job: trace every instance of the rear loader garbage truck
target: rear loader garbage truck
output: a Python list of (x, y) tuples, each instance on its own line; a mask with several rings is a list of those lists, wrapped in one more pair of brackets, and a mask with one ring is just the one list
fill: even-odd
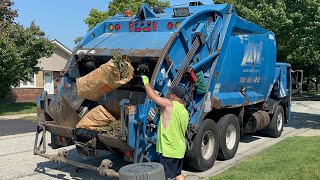
[[(238, 148), (240, 135), (262, 131), (269, 136), (276, 138), (280, 136), (284, 125), (290, 119), (291, 89), (291, 68), (288, 63), (276, 63), (276, 34), (238, 16), (232, 4), (218, 4), (204, 5), (198, 2), (184, 6), (165, 8), (152, 8), (145, 4), (139, 7), (137, 15), (128, 10), (98, 24), (82, 39), (64, 71), (59, 94), (49, 94), (42, 92), (38, 99), (37, 110), (38, 122), (34, 150), (34, 154), (48, 158), (56, 162), (62, 162), (97, 171), (104, 175), (111, 175), (116, 172), (109, 168), (111, 162), (106, 160), (98, 167), (72, 161), (66, 157), (68, 152), (61, 149), (57, 155), (46, 154), (46, 132), (50, 132), (51, 139), (50, 146), (54, 149), (74, 145), (78, 153), (88, 156), (96, 156), (98, 148), (116, 153), (128, 161), (135, 163), (146, 161), (157, 161), (158, 155), (155, 149), (157, 133), (161, 110), (155, 103), (147, 97), (139, 75), (149, 76), (151, 85), (161, 97), (168, 97), (170, 86), (179, 85), (185, 88), (186, 95), (182, 101), (189, 112), (189, 123), (186, 135), (187, 150), (184, 162), (191, 167), (200, 171), (206, 171), (212, 167), (216, 159), (226, 160), (234, 157)], [(125, 64), (116, 70), (117, 58)], [(124, 80), (116, 73), (128, 71)]]

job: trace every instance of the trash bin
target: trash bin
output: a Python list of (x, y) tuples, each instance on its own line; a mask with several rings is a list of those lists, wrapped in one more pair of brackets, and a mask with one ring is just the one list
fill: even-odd
[(156, 180), (165, 180), (165, 177), (164, 168), (160, 163), (152, 162), (146, 162), (144, 163), (140, 163), (132, 164), (122, 167), (119, 171), (119, 179), (122, 180), (151, 180), (149, 179)]

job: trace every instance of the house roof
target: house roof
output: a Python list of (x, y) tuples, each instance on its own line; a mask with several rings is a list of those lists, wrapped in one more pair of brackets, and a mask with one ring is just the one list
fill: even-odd
[(51, 41), (54, 45), (58, 46), (61, 50), (65, 51), (67, 54), (71, 55), (72, 53), (73, 52), (57, 40), (55, 39)]
[(40, 58), (38, 61), (38, 65), (36, 66), (40, 67), (41, 70), (56, 71), (60, 71), (65, 68), (66, 63), (67, 65), (68, 60), (60, 56), (55, 53), (54, 52), (52, 56), (48, 58), (46, 57)]
[[(52, 56), (48, 58), (47, 57), (43, 57), (38, 60), (38, 64), (37, 67), (40, 67), (41, 70), (56, 71), (60, 71), (65, 68), (66, 65), (70, 57), (71, 57), (72, 51), (70, 50), (58, 41), (56, 40), (51, 40), (52, 44), (57, 48), (54, 52)], [(59, 49), (65, 53), (65, 55), (64, 56), (58, 53), (57, 49)], [(68, 58), (65, 57), (67, 56)]]

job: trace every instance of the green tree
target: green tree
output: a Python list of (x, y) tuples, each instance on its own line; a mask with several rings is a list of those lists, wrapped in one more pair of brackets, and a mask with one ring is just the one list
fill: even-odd
[(45, 33), (41, 31), (39, 27), (33, 22), (31, 23), (30, 27), (26, 28), (19, 24), (14, 22), (14, 18), (18, 16), (17, 11), (12, 9), (14, 3), (9, 0), (4, 0), (0, 2), (0, 72), (0, 97), (4, 97), (9, 90), (10, 90), (11, 86), (17, 86), (21, 80), (26, 81), (30, 80), (30, 74), (36, 73), (40, 69), (36, 67), (38, 59), (45, 56), (49, 57), (53, 51), (53, 47), (48, 39), (45, 38)]
[(289, 19), (291, 19), (293, 23), (293, 27), (291, 33), (292, 37), (289, 42), (292, 48), (286, 59), (295, 67), (303, 70), (306, 78), (306, 82), (309, 84), (310, 81), (314, 81), (316, 85), (316, 91), (320, 80), (320, 34), (318, 33), (320, 28), (320, 0), (288, 0), (286, 2), (288, 14)]
[(94, 26), (100, 22), (109, 18), (109, 16), (108, 12), (104, 11), (99, 11), (98, 9), (94, 8), (93, 7), (90, 11), (89, 16), (83, 21), (87, 24), (89, 28), (89, 30), (93, 28)]
[(141, 4), (146, 3), (150, 5), (152, 7), (168, 7), (170, 3), (169, 1), (161, 2), (163, 1), (155, 0), (112, 0), (114, 1), (110, 3), (109, 2), (108, 11), (100, 11), (94, 8), (90, 11), (89, 15), (84, 21), (88, 26), (90, 31), (94, 26), (100, 22), (109, 18), (110, 17), (115, 15), (115, 14), (124, 12), (124, 10), (128, 9), (132, 10), (134, 14), (138, 12), (138, 8)]
[(12, 23), (15, 17), (17, 17), (17, 10), (13, 10), (12, 7), (15, 4), (9, 0), (2, 0), (0, 3), (0, 22), (3, 26), (4, 22), (8, 22)]
[(254, 1), (242, 0), (217, 0), (216, 3), (231, 3), (236, 5), (236, 10), (240, 16), (262, 26), (272, 31), (276, 34), (278, 50), (277, 57), (278, 61), (284, 61), (292, 64), (293, 69), (300, 69), (304, 70), (304, 77), (309, 81), (316, 78), (318, 84), (320, 79), (320, 38), (318, 32), (320, 28), (320, 0), (258, 0)]

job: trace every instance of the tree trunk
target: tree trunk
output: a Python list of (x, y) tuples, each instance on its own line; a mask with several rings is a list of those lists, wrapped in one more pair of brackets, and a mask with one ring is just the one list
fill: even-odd
[(320, 77), (317, 77), (316, 80), (315, 85), (316, 83), (316, 92), (318, 92), (318, 86), (320, 78)]
[(310, 83), (312, 80), (313, 79), (309, 78), (307, 80), (306, 89), (308, 93), (309, 91), (309, 87)]

